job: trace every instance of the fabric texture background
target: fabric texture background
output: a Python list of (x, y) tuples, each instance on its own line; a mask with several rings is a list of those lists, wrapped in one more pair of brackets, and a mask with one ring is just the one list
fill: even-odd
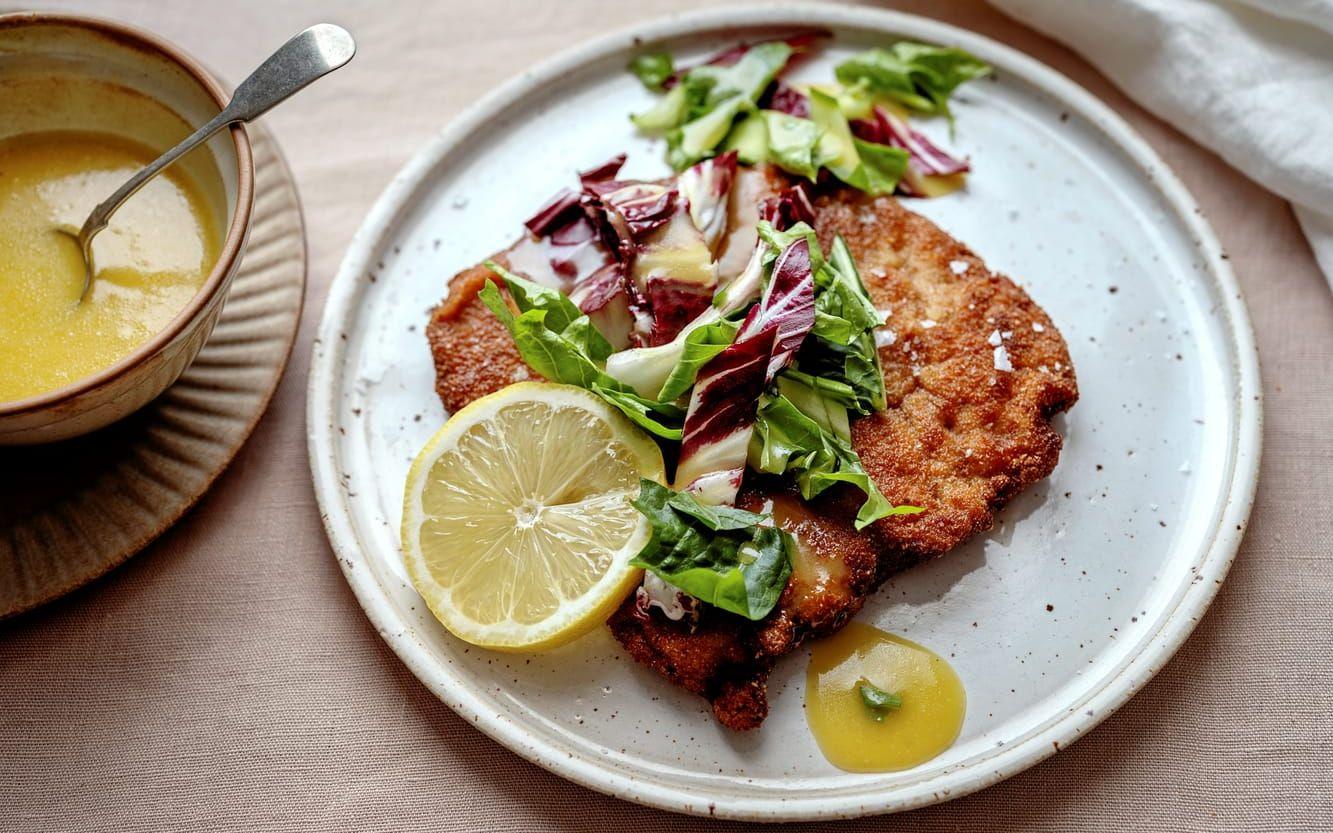
[[(204, 500), (157, 543), (96, 584), (15, 621), (0, 623), (0, 831), (33, 831), (622, 831), (743, 830), (753, 826), (697, 820), (625, 804), (562, 781), (490, 741), (433, 697), (390, 652), (363, 615), (335, 563), (322, 530), (307, 467), (304, 395), (310, 344), (330, 280), (354, 230), (391, 176), (424, 141), (479, 95), (532, 64), (590, 35), (709, 0), (331, 3), (314, 1), (225, 3), (89, 0), (57, 6), (144, 25), (185, 46), (228, 79), (239, 79), (287, 35), (324, 18), (350, 27), (361, 49), (352, 65), (267, 117), (294, 167), (306, 209), (312, 265), (305, 319), (287, 376), (254, 436)], [(1190, 187), (1227, 247), (1253, 313), (1265, 373), (1265, 447), (1258, 501), (1239, 557), (1210, 612), (1172, 662), (1123, 709), (1049, 761), (976, 795), (904, 815), (800, 828), (857, 831), (1327, 831), (1333, 828), (1333, 513), (1328, 512), (1333, 488), (1333, 302), (1289, 205), (1135, 104), (1074, 53), (979, 2), (902, 1), (893, 6), (961, 24), (1014, 46), (1072, 76), (1133, 123)], [(1286, 0), (1292, 16), (1322, 4)]]
[(1264, 187), (1295, 203), (1297, 217), (1332, 288), (1333, 284), (1333, 1), (1321, 0), (991, 0), (999, 9), (1076, 49), (1140, 104), (1224, 158)]

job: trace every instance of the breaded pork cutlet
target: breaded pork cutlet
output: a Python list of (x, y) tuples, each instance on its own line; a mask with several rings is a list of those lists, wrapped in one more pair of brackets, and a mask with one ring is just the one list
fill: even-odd
[[(992, 272), (967, 247), (894, 199), (839, 189), (815, 199), (815, 229), (826, 250), (837, 233), (845, 238), (876, 306), (888, 315), (877, 341), (888, 395), (888, 409), (852, 421), (852, 444), (882, 493), (893, 503), (925, 507), (920, 515), (889, 516), (858, 533), (852, 524), (863, 495), (836, 487), (808, 503), (792, 488), (749, 471), (737, 504), (752, 511), (767, 510), (799, 541), (792, 577), (773, 611), (758, 623), (705, 605), (697, 619), (673, 621), (643, 610), (632, 596), (610, 619), (610, 629), (636, 659), (712, 702), (718, 720), (732, 729), (756, 728), (767, 715), (766, 679), (776, 661), (809, 638), (834, 633), (860, 609), (866, 597), (892, 574), (945, 552), (992, 525), (996, 511), (1023, 487), (1051, 473), (1062, 444), (1049, 420), (1075, 403), (1078, 389), (1065, 342), (1046, 314), (1010, 279)], [(450, 411), (529, 374), (505, 330), (474, 297), (489, 273), (473, 268), (453, 278), (448, 299), (434, 312), (428, 330), (443, 403)], [(781, 178), (771, 171), (753, 176)]]

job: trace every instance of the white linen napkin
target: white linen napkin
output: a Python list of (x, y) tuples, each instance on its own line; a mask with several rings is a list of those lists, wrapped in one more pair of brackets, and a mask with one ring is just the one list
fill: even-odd
[(1333, 288), (1333, 0), (989, 0), (999, 10), (1074, 48), (1138, 103), (1216, 153), (1264, 187), (1289, 200), (1326, 278)]

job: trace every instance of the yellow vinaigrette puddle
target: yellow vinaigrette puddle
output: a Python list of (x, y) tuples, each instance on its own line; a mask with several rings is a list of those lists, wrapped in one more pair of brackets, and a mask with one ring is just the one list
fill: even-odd
[(153, 180), (123, 206), (93, 244), (97, 275), (87, 302), (78, 304), (84, 273), (76, 241), (57, 230), (77, 231), (90, 209), (157, 155), (146, 147), (109, 134), (77, 131), (25, 133), (0, 141), (0, 401), (13, 401), (53, 390), (111, 366), (164, 328), (187, 304), (203, 282), (218, 254), (219, 237), (201, 198), (184, 178), (169, 171)]
[[(883, 772), (907, 769), (928, 761), (950, 747), (959, 735), (965, 715), (966, 697), (960, 678), (946, 661), (922, 645), (854, 621), (833, 636), (815, 642), (807, 672), (805, 705), (808, 724), (822, 753), (835, 766), (850, 772)], [(901, 707), (874, 709), (867, 705), (860, 689), (863, 682), (901, 699)]]

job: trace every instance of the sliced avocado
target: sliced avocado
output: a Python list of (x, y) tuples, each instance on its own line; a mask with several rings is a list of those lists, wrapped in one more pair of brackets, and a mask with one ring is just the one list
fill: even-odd
[(848, 120), (861, 119), (870, 119), (873, 115), (874, 99), (868, 92), (864, 83), (858, 83), (851, 85), (844, 85), (836, 83), (826, 84), (809, 85), (809, 89), (814, 89), (835, 99), (840, 110)]

